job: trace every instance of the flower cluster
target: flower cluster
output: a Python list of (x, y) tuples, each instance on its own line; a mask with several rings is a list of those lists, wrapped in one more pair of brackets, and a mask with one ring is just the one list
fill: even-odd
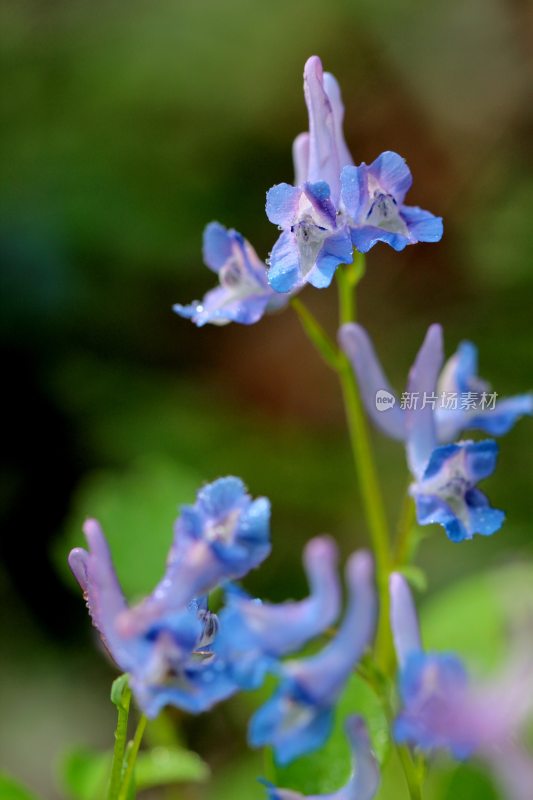
[[(249, 721), (248, 740), (251, 747), (271, 746), (277, 764), (284, 765), (321, 747), (330, 735), (338, 702), (349, 678), (375, 639), (375, 658), (362, 669), (389, 713), (393, 668), (391, 632), (397, 653), (399, 710), (392, 728), (393, 740), (427, 754), (442, 748), (459, 760), (476, 755), (488, 763), (510, 800), (529, 800), (533, 783), (533, 765), (515, 741), (533, 710), (532, 656), (518, 655), (499, 679), (473, 686), (461, 661), (455, 655), (426, 653), (422, 647), (416, 611), (408, 585), (397, 569), (406, 564), (390, 545), (370, 457), (364, 418), (359, 412), (354, 377), (368, 416), (383, 433), (404, 444), (412, 481), (409, 491), (419, 524), (439, 523), (453, 542), (494, 534), (505, 517), (477, 486), (495, 470), (498, 448), (494, 439), (459, 438), (473, 429), (496, 438), (508, 432), (520, 417), (533, 414), (533, 393), (501, 399), (477, 373), (477, 348), (465, 341), (445, 364), (441, 325), (431, 324), (409, 374), (405, 392), (394, 394), (365, 329), (352, 321), (340, 327), (337, 347), (299, 300), (293, 302), (311, 339), (341, 378), (369, 525), (374, 537), (377, 571), (375, 582), (373, 557), (366, 551), (353, 552), (346, 564), (347, 601), (342, 612), (337, 546), (327, 535), (309, 540), (302, 560), (310, 588), (308, 598), (274, 605), (249, 596), (238, 582), (270, 554), (270, 505), (266, 497), (252, 500), (239, 478), (222, 478), (200, 490), (195, 504), (181, 508), (164, 577), (147, 598), (129, 607), (120, 589), (103, 532), (93, 519), (84, 525), (89, 550), (73, 549), (69, 560), (102, 641), (119, 668), (129, 673), (131, 686), (140, 707), (152, 718), (167, 704), (198, 714), (237, 692), (260, 688), (269, 674), (277, 680), (276, 689)], [(293, 144), (295, 184), (279, 183), (267, 192), (266, 214), (281, 231), (266, 263), (240, 234), (213, 221), (204, 232), (204, 261), (219, 276), (219, 284), (200, 301), (173, 309), (196, 324), (256, 323), (266, 312), (281, 308), (306, 284), (327, 288), (337, 270), (382, 241), (398, 251), (415, 242), (436, 242), (442, 237), (442, 219), (403, 202), (413, 179), (403, 158), (387, 150), (369, 164), (355, 165), (342, 135), (344, 110), (338, 85), (315, 55), (304, 66), (304, 92), (310, 127)], [(346, 785), (321, 800), (372, 800), (378, 789), (379, 773), (363, 718), (350, 715), (345, 722), (353, 758), (353, 772)], [(303, 800), (302, 794), (265, 783), (270, 800)], [(209, 595), (218, 587), (225, 600), (217, 615), (209, 609)], [(354, 284), (356, 270), (338, 270), (340, 288)], [(352, 319), (350, 298), (341, 304), (343, 320)], [(315, 639), (311, 656), (300, 651)]]
[(413, 180), (405, 159), (393, 152), (384, 152), (371, 163), (355, 166), (342, 132), (344, 112), (339, 86), (333, 75), (323, 72), (320, 58), (311, 56), (304, 67), (304, 93), (309, 119), (309, 131), (296, 136), (293, 146), (295, 185), (280, 182), (267, 192), (266, 211), (268, 219), (282, 231), (265, 264), (260, 260), (251, 246), (240, 234), (217, 223), (209, 224), (204, 233), (204, 261), (209, 268), (218, 274), (220, 285), (206, 294), (203, 299), (186, 306), (178, 304), (173, 307), (177, 314), (191, 319), (199, 326), (209, 323), (224, 324), (232, 321), (252, 325), (266, 312), (283, 306), (291, 295), (308, 283), (318, 288), (327, 288), (340, 264), (352, 264), (354, 249), (365, 254), (378, 242), (385, 242), (398, 251), (415, 242), (438, 242), (442, 236), (442, 219), (417, 207), (404, 205), (404, 200)]
[[(415, 500), (418, 524), (440, 523), (451, 540), (457, 542), (472, 538), (474, 534), (491, 535), (501, 527), (505, 516), (502, 511), (491, 508), (486, 497), (477, 487), (477, 483), (495, 470), (498, 447), (494, 440), (453, 440), (465, 430), (478, 429), (495, 436), (506, 433), (522, 415), (533, 413), (533, 394), (525, 394), (500, 400), (492, 405), (457, 407), (434, 403), (398, 403), (376, 355), (369, 336), (361, 325), (351, 323), (340, 327), (339, 340), (357, 376), (366, 410), (376, 426), (389, 436), (405, 443), (408, 463), (414, 481), (410, 490)], [(488, 392), (489, 385), (477, 376), (477, 349), (471, 342), (463, 342), (444, 366), (442, 328), (438, 325), (431, 325), (409, 373), (406, 394), (411, 397), (435, 397), (448, 394)], [(391, 400), (384, 405), (376, 401), (384, 394)]]
[[(130, 685), (142, 710), (152, 718), (168, 703), (195, 714), (206, 710), (240, 690), (259, 687), (269, 672), (280, 679), (275, 695), (258, 710), (250, 722), (249, 740), (252, 747), (270, 744), (282, 765), (322, 745), (331, 731), (334, 706), (356, 664), (372, 641), (376, 612), (372, 558), (365, 552), (354, 553), (347, 563), (348, 605), (337, 634), (316, 656), (281, 662), (282, 656), (296, 652), (335, 623), (340, 611), (337, 546), (327, 537), (312, 538), (304, 552), (304, 565), (310, 584), (309, 598), (273, 606), (249, 597), (232, 583), (258, 565), (269, 555), (269, 502), (264, 497), (252, 501), (239, 478), (226, 477), (200, 489), (195, 506), (183, 506), (177, 523), (164, 577), (149, 596), (131, 608), (126, 603), (113, 568), (107, 542), (98, 523), (89, 519), (84, 528), (90, 551), (74, 548), (69, 557), (70, 566), (84, 593), (92, 619), (108, 652), (120, 668), (130, 674)], [(218, 617), (208, 609), (208, 593), (220, 585), (225, 590), (227, 603)], [(358, 721), (349, 728), (359, 747), (363, 747), (364, 734)]]

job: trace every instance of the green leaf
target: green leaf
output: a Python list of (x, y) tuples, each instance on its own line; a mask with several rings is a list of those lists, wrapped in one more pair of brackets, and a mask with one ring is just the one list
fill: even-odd
[(37, 800), (37, 796), (32, 793), (22, 786), (16, 781), (8, 776), (4, 773), (0, 773), (0, 796), (1, 800)]
[(129, 675), (126, 673), (120, 676), (113, 681), (110, 696), (111, 702), (120, 709), (127, 711), (129, 708), (131, 693), (129, 686)]
[(525, 622), (533, 607), (533, 566), (529, 564), (515, 564), (466, 579), (438, 594), (423, 606), (421, 615), (424, 644), (427, 650), (456, 652), (474, 665), (485, 671), (497, 665), (509, 651), (506, 636), (510, 622), (516, 625), (522, 617)]
[(141, 789), (181, 782), (198, 782), (205, 781), (209, 776), (209, 767), (196, 753), (183, 749), (157, 747), (149, 751), (142, 752), (138, 755), (135, 772), (137, 788)]
[(112, 757), (111, 753), (98, 753), (82, 748), (76, 748), (65, 755), (61, 768), (61, 774), (64, 788), (74, 800), (99, 800), (104, 794), (110, 771)]
[(336, 790), (346, 782), (351, 771), (351, 754), (344, 727), (346, 719), (349, 715), (356, 714), (363, 716), (368, 726), (374, 751), (380, 763), (384, 761), (389, 749), (388, 723), (380, 701), (368, 684), (360, 676), (352, 675), (337, 705), (333, 732), (325, 745), (321, 750), (298, 759), (286, 767), (275, 766), (275, 779), (276, 785), (296, 790), (308, 795), (325, 794)]
[(425, 572), (421, 568), (413, 564), (411, 565), (407, 565), (401, 566), (398, 570), (406, 579), (412, 587), (421, 592), (427, 591), (427, 577)]

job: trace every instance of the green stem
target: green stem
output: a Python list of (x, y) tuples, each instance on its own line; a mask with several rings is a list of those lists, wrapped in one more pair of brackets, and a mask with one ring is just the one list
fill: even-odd
[(336, 345), (329, 337), (310, 310), (297, 298), (291, 299), (291, 306), (295, 311), (304, 330), (309, 339), (329, 367), (336, 371), (338, 370), (338, 353)]
[(414, 499), (406, 492), (402, 509), (394, 551), (394, 565), (399, 567), (409, 563), (412, 555), (413, 544), (411, 535), (414, 529), (415, 521), (416, 517)]
[[(366, 418), (352, 368), (347, 357), (341, 352), (337, 371), (341, 384), (352, 450), (359, 481), (364, 510), (375, 554), (378, 588), (380, 600), (380, 609), (376, 639), (376, 662), (386, 672), (391, 662), (392, 650), (389, 616), (390, 606), (388, 580), (391, 567), (391, 558), (388, 528), (376, 467), (374, 462)], [(339, 312), (341, 325), (354, 321), (356, 312), (355, 297), (355, 288), (358, 278), (358, 272), (350, 272), (339, 269), (337, 273), (339, 296)]]
[(411, 754), (407, 747), (403, 746), (397, 746), (397, 751), (405, 776), (411, 800), (422, 800), (422, 794), (421, 777), (417, 768), (413, 761)]
[(124, 755), (126, 746), (128, 722), (131, 699), (131, 691), (127, 685), (122, 688), (122, 692), (118, 702), (116, 702), (118, 714), (115, 732), (115, 740), (110, 780), (108, 792), (108, 800), (117, 800), (119, 793), (121, 783), (124, 759)]
[(142, 713), (138, 723), (133, 740), (128, 743), (125, 760), (124, 770), (118, 800), (128, 800), (134, 772), (135, 765), (138, 753), (147, 722), (147, 717)]

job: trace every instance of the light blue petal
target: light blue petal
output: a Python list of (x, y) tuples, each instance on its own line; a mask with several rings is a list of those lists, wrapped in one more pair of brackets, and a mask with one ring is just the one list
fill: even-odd
[(442, 218), (434, 215), (430, 212), (417, 207), (402, 205), (400, 214), (407, 226), (410, 236), (410, 243), (422, 242), (433, 243), (441, 240), (443, 233), (443, 222)]
[[(357, 377), (360, 393), (367, 412), (374, 424), (386, 434), (397, 440), (405, 439), (404, 415), (395, 395), (384, 373), (368, 335), (362, 326), (353, 323), (341, 326), (338, 334), (339, 344), (348, 357)], [(381, 404), (379, 398), (385, 400), (387, 404)]]
[(333, 712), (330, 707), (323, 709), (304, 702), (301, 698), (294, 697), (287, 686), (282, 686), (251, 718), (248, 730), (248, 743), (254, 748), (269, 745), (273, 748), (276, 762), (282, 765), (288, 764), (296, 758), (317, 749), (324, 743), (331, 731), (333, 722)]
[(400, 233), (391, 232), (375, 226), (363, 225), (364, 226), (352, 228), (351, 234), (354, 247), (361, 253), (367, 253), (376, 243), (381, 242), (387, 243), (396, 251), (402, 251), (410, 242), (408, 238)]
[(507, 433), (514, 425), (517, 420), (526, 415), (530, 416), (533, 415), (533, 394), (523, 394), (497, 401), (494, 409), (486, 409), (468, 419), (465, 425), (465, 429), (473, 429), (482, 430), (491, 435), (499, 436)]
[(307, 278), (308, 282), (316, 288), (326, 288), (330, 285), (336, 270), (343, 263), (348, 264), (353, 262), (353, 250), (350, 235), (347, 229), (341, 230), (341, 232), (328, 236), (319, 252), (315, 266), (309, 271)]
[(197, 498), (197, 503), (199, 508), (206, 516), (216, 518), (228, 513), (241, 504), (246, 497), (246, 489), (242, 480), (232, 476), (222, 478), (218, 479), (202, 488), (198, 493)]
[(277, 292), (288, 293), (297, 287), (300, 281), (299, 264), (299, 255), (295, 235), (289, 231), (285, 231), (280, 236), (274, 246), (270, 255), (270, 267), (268, 273), (268, 281), (273, 290)]
[(353, 220), (358, 221), (367, 210), (369, 197), (368, 190), (367, 171), (359, 167), (351, 166), (347, 166), (342, 169), (341, 176), (341, 201), (347, 213)]
[(233, 239), (231, 234), (237, 232), (230, 232), (218, 222), (212, 222), (205, 227), (203, 235), (203, 259), (205, 264), (216, 273), (221, 268), (232, 255)]
[(290, 228), (294, 221), (297, 211), (299, 201), (301, 194), (301, 189), (290, 185), (286, 183), (282, 183), (272, 187), (267, 193), (266, 208), (267, 217), (273, 224), (278, 225), (284, 228)]

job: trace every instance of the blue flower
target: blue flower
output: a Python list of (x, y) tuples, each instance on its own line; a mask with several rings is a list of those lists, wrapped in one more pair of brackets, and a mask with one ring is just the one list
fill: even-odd
[(374, 629), (376, 613), (376, 599), (373, 581), (373, 565), (371, 556), (365, 552), (353, 554), (347, 565), (347, 580), (350, 593), (348, 606), (340, 628), (332, 642), (316, 655), (309, 658), (285, 662), (280, 668), (280, 684), (274, 695), (256, 712), (249, 725), (249, 741), (252, 747), (272, 745), (277, 763), (286, 764), (299, 756), (319, 748), (327, 738), (331, 730), (334, 706), (356, 664), (371, 641)]
[(405, 579), (399, 573), (393, 573), (390, 579), (391, 601), (391, 622), (399, 667), (399, 686), (401, 707), (394, 725), (394, 737), (397, 742), (407, 744), (429, 753), (444, 749), (460, 761), (474, 756), (483, 759), (492, 770), (509, 800), (529, 800), (533, 785), (533, 764), (520, 747), (516, 738), (533, 711), (533, 677), (531, 653), (516, 655), (511, 659), (501, 675), (488, 682), (471, 683), (463, 663), (453, 654), (427, 653), (423, 650), (414, 602)]
[(175, 527), (174, 541), (170, 551), (164, 578), (147, 598), (120, 616), (119, 623), (122, 631), (131, 635), (145, 629), (150, 622), (169, 610), (179, 609), (196, 597), (204, 594), (224, 580), (240, 578), (262, 562), (270, 554), (270, 503), (265, 497), (252, 501), (240, 479), (227, 476), (205, 486), (199, 492), (194, 506), (183, 506)]
[(305, 796), (298, 792), (273, 786), (270, 782), (263, 781), (267, 789), (268, 795), (268, 800), (318, 800), (372, 800), (376, 793), (379, 785), (379, 771), (377, 763), (372, 751), (366, 726), (362, 718), (357, 716), (351, 716), (346, 721), (346, 731), (352, 750), (352, 773), (350, 778), (344, 786), (335, 792), (324, 795), (310, 795)]
[[(501, 527), (505, 516), (502, 511), (491, 508), (485, 495), (475, 487), (478, 482), (492, 473), (496, 465), (497, 445), (491, 439), (481, 442), (463, 441), (439, 447), (437, 407), (437, 384), (443, 360), (442, 330), (437, 324), (430, 327), (409, 374), (404, 409), (397, 401), (378, 361), (366, 332), (358, 325), (350, 324), (342, 327), (339, 333), (340, 344), (348, 356), (358, 379), (364, 404), (369, 414), (379, 427), (392, 437), (405, 442), (408, 464), (415, 479), (409, 490), (415, 500), (418, 522), (422, 525), (433, 523), (441, 524), (452, 541), (461, 541), (472, 538), (473, 534), (491, 535)], [(387, 402), (383, 407), (380, 403), (384, 398)]]
[(155, 717), (163, 705), (170, 704), (198, 714), (235, 692), (238, 687), (231, 679), (224, 663), (214, 658), (209, 647), (216, 629), (216, 623), (202, 600), (176, 610), (165, 609), (139, 633), (123, 632), (119, 623), (128, 608), (113, 567), (109, 550), (104, 534), (95, 520), (88, 520), (83, 527), (90, 549), (75, 548), (69, 555), (69, 564), (83, 591), (94, 624), (100, 634), (103, 644), (120, 669), (130, 674), (130, 685), (140, 706), (148, 716)]
[(133, 607), (128, 606), (115, 575), (108, 546), (100, 526), (93, 519), (87, 522), (84, 528), (90, 551), (79, 548), (73, 549), (68, 561), (85, 595), (91, 615), (106, 648), (119, 667), (130, 674), (131, 686), (140, 705), (149, 716), (155, 716), (163, 705), (169, 703), (195, 713), (205, 710), (236, 691), (238, 687), (231, 677), (227, 664), (214, 652), (218, 626), (218, 619), (209, 611), (205, 594), (226, 579), (241, 577), (263, 560), (270, 553), (269, 532), (270, 505), (264, 497), (252, 501), (240, 479), (230, 477), (220, 479), (200, 490), (195, 506), (184, 506), (178, 520), (164, 578), (149, 596)]
[(255, 689), (262, 683), (267, 672), (276, 669), (278, 660), (282, 656), (296, 651), (314, 637), (324, 632), (337, 618), (340, 602), (340, 589), (336, 570), (337, 562), (337, 549), (333, 541), (327, 537), (316, 537), (307, 544), (304, 554), (304, 562), (311, 590), (310, 596), (304, 600), (273, 605), (248, 598), (241, 593), (229, 592), (228, 604), (220, 616), (220, 634), (217, 639), (216, 650), (229, 665), (234, 679), (244, 689)]
[(268, 282), (276, 292), (287, 293), (309, 283), (318, 288), (329, 287), (335, 271), (341, 263), (352, 263), (353, 251), (349, 229), (339, 211), (341, 169), (352, 162), (342, 134), (343, 107), (338, 85), (332, 75), (323, 72), (320, 60), (316, 55), (306, 61), (304, 72), (304, 93), (309, 115), (309, 131), (297, 137), (293, 146), (296, 186), (284, 183), (274, 186), (267, 194), (266, 212), (269, 220), (283, 230), (270, 255), (269, 262)]
[(421, 525), (437, 523), (443, 526), (449, 539), (455, 542), (471, 539), (475, 533), (489, 536), (499, 530), (506, 516), (503, 511), (490, 507), (487, 497), (475, 487), (479, 481), (489, 476), (495, 470), (498, 448), (497, 444), (492, 439), (478, 442), (465, 441), (436, 448), (432, 453), (428, 464), (421, 478), (409, 488), (415, 500), (418, 521)]
[(330, 285), (337, 267), (342, 263), (352, 263), (353, 251), (349, 229), (342, 221), (338, 221), (337, 211), (331, 199), (329, 184), (323, 182), (305, 183), (301, 189), (284, 183), (274, 186), (267, 194), (266, 212), (269, 220), (281, 228), (283, 232), (270, 253), (268, 279), (270, 286), (277, 292), (289, 292), (297, 289), (307, 282), (319, 289)]
[(341, 190), (342, 206), (348, 217), (352, 233), (352, 241), (357, 250), (365, 254), (379, 241), (385, 242), (398, 251), (402, 250), (409, 244), (420, 242), (436, 242), (441, 239), (443, 231), (442, 219), (417, 207), (404, 205), (404, 198), (412, 182), (411, 173), (404, 159), (396, 153), (386, 150), (371, 165), (347, 166), (341, 171)]
[(454, 398), (462, 396), (466, 401), (453, 408), (449, 408), (442, 404), (438, 405), (436, 411), (436, 424), (439, 441), (444, 442), (453, 440), (462, 430), (471, 429), (482, 430), (491, 435), (498, 436), (507, 433), (521, 416), (533, 414), (533, 393), (527, 393), (508, 398), (498, 399), (488, 383), (477, 376), (478, 350), (472, 342), (462, 341), (456, 352), (445, 365), (440, 376), (437, 388), (439, 396)]
[(204, 261), (208, 267), (218, 274), (220, 285), (207, 293), (201, 301), (196, 301), (188, 305), (175, 304), (173, 310), (183, 317), (192, 319), (195, 324), (200, 327), (208, 323), (223, 325), (233, 321), (248, 325), (257, 322), (267, 311), (279, 308), (289, 299), (281, 297), (268, 286), (266, 266), (258, 257), (251, 245), (236, 230), (228, 229), (216, 222), (211, 222), (204, 231), (203, 251)]

